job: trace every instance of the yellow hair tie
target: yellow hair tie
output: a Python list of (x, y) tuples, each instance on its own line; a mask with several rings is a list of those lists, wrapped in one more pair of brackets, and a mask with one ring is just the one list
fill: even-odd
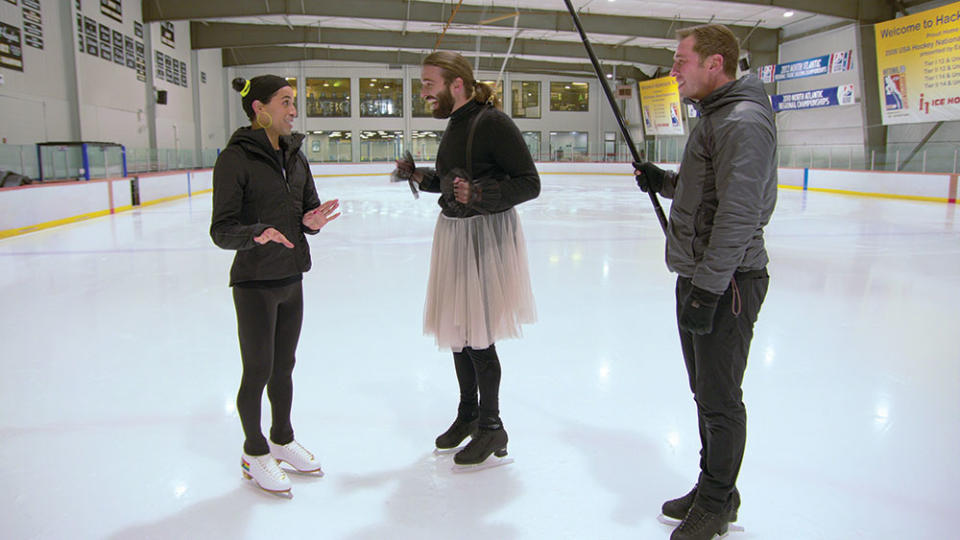
[(250, 90), (250, 82), (248, 79), (245, 83), (244, 87), (241, 91), (240, 93), (242, 97), (246, 97)]

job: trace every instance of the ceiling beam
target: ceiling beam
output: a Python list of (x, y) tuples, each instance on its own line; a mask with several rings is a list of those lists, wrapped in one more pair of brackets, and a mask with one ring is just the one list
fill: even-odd
[[(224, 67), (318, 60), (326, 60), (346, 62), (376, 63), (388, 65), (407, 65), (420, 66), (425, 55), (416, 53), (401, 51), (373, 51), (308, 47), (267, 46), (260, 47), (226, 48), (222, 49), (222, 61)], [(578, 74), (583, 77), (595, 77), (596, 74), (591, 63), (570, 63), (527, 60), (512, 57), (507, 64), (506, 71), (530, 73)], [(633, 66), (619, 65), (615, 67), (617, 77), (641, 80), (650, 79), (645, 73)], [(503, 63), (503, 57), (484, 55), (479, 60), (479, 70), (499, 72)], [(605, 73), (612, 73), (614, 66), (604, 66)], [(475, 59), (468, 55), (468, 60), (473, 64)]]
[[(303, 44), (369, 46), (431, 51), (436, 43), (436, 35), (431, 33), (401, 32), (335, 28), (323, 28), (299, 26), (291, 28), (279, 25), (191, 22), (191, 45), (195, 49), (279, 45), (299, 45)], [(480, 43), (480, 52), (505, 55), (509, 49), (514, 56), (542, 56), (574, 58), (580, 60), (588, 58), (581, 42), (563, 42), (532, 39), (516, 39), (511, 50), (509, 38), (485, 36)], [(594, 44), (593, 49), (600, 60), (659, 66), (668, 66), (672, 64), (673, 52), (667, 49), (604, 45)], [(449, 33), (444, 36), (442, 48), (466, 53), (477, 51), (477, 36)]]
[[(415, 1), (406, 2), (395, 0), (364, 0), (360, 2), (338, 1), (268, 2), (260, 0), (143, 0), (142, 5), (144, 21), (197, 20), (263, 16), (295, 15), (356, 18), (444, 24), (450, 16), (450, 7), (444, 3)], [(672, 39), (677, 28), (701, 24), (705, 21), (661, 19), (637, 16), (605, 15), (582, 12), (579, 16), (586, 33)], [(456, 24), (488, 26), (513, 29), (514, 17), (506, 17), (517, 12), (513, 7), (503, 7), (467, 5), (459, 9), (454, 20)], [(521, 8), (517, 28), (524, 29), (572, 32), (577, 32), (568, 11), (537, 10)], [(779, 30), (736, 25), (727, 25), (741, 39), (749, 35), (779, 34)], [(797, 4), (797, 10), (811, 11), (799, 6), (804, 0), (732, 0), (770, 5), (771, 1)], [(848, 0), (809, 0), (816, 3), (845, 4)]]

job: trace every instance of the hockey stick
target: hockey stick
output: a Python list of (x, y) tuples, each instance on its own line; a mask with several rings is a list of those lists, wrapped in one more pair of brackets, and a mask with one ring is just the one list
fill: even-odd
[[(634, 162), (641, 163), (642, 160), (627, 129), (612, 92), (604, 76), (602, 69), (570, 0), (564, 0), (589, 56), (608, 101), (620, 128), (622, 134), (632, 154)], [(662, 229), (666, 234), (667, 228), (667, 219), (655, 193), (651, 189), (648, 193)]]

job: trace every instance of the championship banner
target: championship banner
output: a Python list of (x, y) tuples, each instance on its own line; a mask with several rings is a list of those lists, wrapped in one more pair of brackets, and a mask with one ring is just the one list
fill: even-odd
[(878, 62), (878, 88), (882, 110), (883, 125), (958, 120), (960, 116), (960, 1), (946, 6), (876, 24), (875, 31)]
[(638, 83), (640, 98), (643, 114), (645, 133), (649, 135), (684, 135), (680, 108), (681, 104), (676, 79), (672, 77), (663, 77)]
[(768, 83), (846, 71), (851, 70), (852, 49), (814, 58), (774, 65), (767, 65), (759, 68), (758, 75), (762, 82)]
[(20, 28), (0, 22), (0, 67), (6, 68), (23, 72), (24, 70), (22, 50)]
[(850, 84), (842, 86), (771, 96), (771, 103), (775, 112), (794, 110), (800, 110), (841, 105), (850, 105), (854, 103), (854, 84)]

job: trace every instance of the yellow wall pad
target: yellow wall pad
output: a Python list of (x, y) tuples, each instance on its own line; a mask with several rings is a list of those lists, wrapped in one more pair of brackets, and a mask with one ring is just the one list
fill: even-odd
[(51, 221), (25, 227), (0, 231), (0, 239), (16, 236), (63, 225), (107, 215), (111, 213), (109, 209), (95, 212), (83, 214), (66, 218)]
[(835, 194), (859, 196), (891, 199), (921, 201), (929, 202), (948, 203), (949, 199), (942, 197), (914, 196), (907, 195), (893, 194), (876, 193), (852, 191), (823, 188), (807, 188), (807, 191), (814, 191)]
[[(0, 239), (8, 238), (72, 223), (100, 217), (111, 214), (111, 210), (100, 210), (102, 211), (93, 212), (24, 227), (0, 231)], [(142, 203), (139, 207), (128, 205), (114, 208), (113, 213), (125, 212), (137, 208), (149, 206), (177, 200), (187, 198), (187, 194), (166, 197)], [(197, 195), (212, 192), (212, 189), (197, 191), (192, 194)]]

